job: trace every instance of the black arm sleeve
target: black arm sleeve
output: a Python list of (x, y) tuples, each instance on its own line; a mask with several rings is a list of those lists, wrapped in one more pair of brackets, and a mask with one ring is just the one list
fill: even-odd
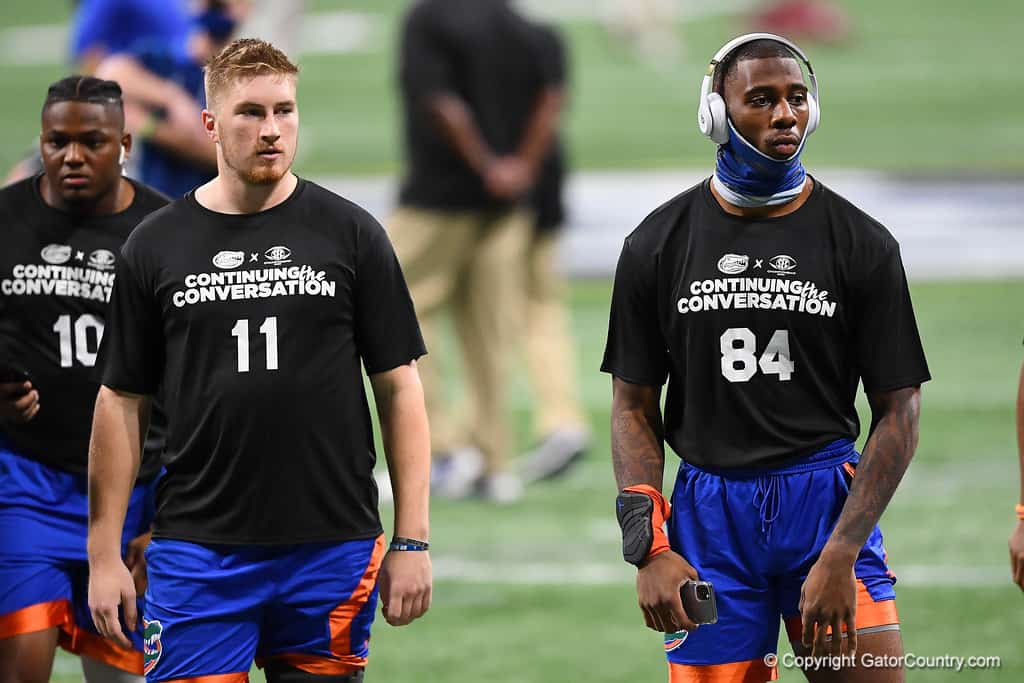
[(138, 263), (132, 259), (133, 252), (126, 246), (118, 263), (98, 361), (102, 368), (102, 384), (114, 389), (142, 395), (153, 395), (160, 385), (164, 364), (165, 345), (159, 305), (154, 292), (143, 284)]
[(617, 265), (612, 299), (606, 348), (601, 370), (632, 383), (654, 386), (664, 385), (668, 372), (668, 355), (657, 312), (656, 270), (653, 257), (643, 258), (637, 251), (633, 237), (626, 239)]
[(355, 324), (356, 344), (368, 375), (393, 369), (425, 354), (426, 350), (410, 295), (399, 263), (384, 229), (373, 218), (367, 217), (360, 227), (357, 263), (355, 303)]
[(412, 100), (418, 101), (430, 96), (445, 92), (453, 92), (451, 58), (439, 33), (439, 28), (430, 13), (429, 8), (420, 6), (410, 13), (403, 28), (400, 53), (399, 76), (401, 87)]
[(856, 324), (856, 359), (865, 390), (869, 393), (893, 390), (923, 383), (931, 378), (919, 334), (906, 277), (898, 246), (894, 245), (887, 252), (883, 259), (861, 283), (858, 294), (859, 309)]

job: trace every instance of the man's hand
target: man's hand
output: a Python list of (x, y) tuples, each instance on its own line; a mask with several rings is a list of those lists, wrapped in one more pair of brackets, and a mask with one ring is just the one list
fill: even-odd
[(151, 540), (152, 532), (146, 532), (128, 542), (124, 560), (125, 565), (129, 570), (133, 579), (136, 595), (144, 595), (148, 585), (147, 567), (145, 557), (145, 551)]
[(0, 383), (0, 423), (27, 423), (35, 417), (40, 408), (38, 392), (28, 380), (24, 382)]
[(637, 576), (637, 590), (639, 605), (644, 614), (646, 625), (653, 630), (663, 633), (673, 633), (681, 630), (692, 631), (698, 627), (685, 613), (680, 594), (681, 585), (689, 580), (698, 580), (698, 575), (694, 568), (682, 557), (673, 551), (669, 550), (661, 553), (648, 560), (639, 568)]
[(424, 614), (430, 608), (432, 584), (431, 562), (427, 551), (389, 551), (384, 557), (380, 571), (379, 583), (383, 617), (392, 626), (407, 625)]
[[(855, 621), (857, 601), (856, 577), (854, 571), (855, 553), (832, 553), (826, 549), (812, 567), (802, 588), (799, 608), (803, 623), (802, 643), (811, 653), (812, 657), (821, 657), (842, 654), (843, 640), (841, 626), (846, 624), (847, 642), (847, 654), (852, 656), (856, 653), (857, 637)], [(832, 639), (830, 645), (827, 641), (829, 626), (832, 630)]]
[(485, 185), (489, 193), (497, 198), (509, 200), (517, 199), (526, 193), (534, 183), (534, 177), (529, 165), (519, 157), (513, 156), (497, 158), (486, 169), (484, 176)]
[(1017, 523), (1017, 525), (1009, 540), (1009, 545), (1012, 575), (1014, 583), (1024, 590), (1024, 520)]
[(89, 576), (88, 601), (93, 621), (100, 634), (126, 649), (131, 649), (132, 645), (122, 630), (118, 612), (119, 606), (123, 605), (126, 626), (128, 631), (134, 631), (137, 624), (136, 594), (132, 574), (120, 559), (98, 563), (90, 561)]

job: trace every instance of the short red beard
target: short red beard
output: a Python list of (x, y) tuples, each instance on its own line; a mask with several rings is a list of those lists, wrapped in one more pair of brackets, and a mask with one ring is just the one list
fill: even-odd
[(287, 172), (287, 167), (283, 171), (279, 171), (274, 167), (258, 167), (240, 172), (242, 177), (247, 184), (260, 186), (267, 185), (273, 185), (282, 179)]

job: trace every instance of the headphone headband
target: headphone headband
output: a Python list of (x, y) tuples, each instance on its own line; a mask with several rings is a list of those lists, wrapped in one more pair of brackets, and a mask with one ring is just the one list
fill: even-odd
[(730, 41), (720, 48), (709, 63), (702, 87), (702, 98), (707, 96), (711, 91), (714, 76), (719, 64), (736, 49), (748, 43), (763, 39), (778, 42), (791, 50), (807, 67), (811, 94), (820, 105), (817, 80), (810, 61), (805, 54), (796, 44), (785, 38), (776, 34), (766, 33), (761, 32), (742, 35)]
[(698, 117), (698, 125), (702, 132), (721, 144), (727, 139), (727, 114), (724, 107), (724, 101), (713, 106), (721, 111), (713, 111), (711, 99), (722, 99), (713, 91), (714, 79), (718, 66), (739, 47), (758, 40), (770, 40), (781, 44), (790, 50), (807, 68), (809, 84), (809, 99), (813, 108), (807, 134), (812, 133), (817, 127), (820, 114), (820, 103), (817, 79), (810, 61), (801, 49), (793, 42), (779, 35), (770, 33), (749, 33), (733, 39), (719, 49), (709, 63), (706, 73), (702, 79)]

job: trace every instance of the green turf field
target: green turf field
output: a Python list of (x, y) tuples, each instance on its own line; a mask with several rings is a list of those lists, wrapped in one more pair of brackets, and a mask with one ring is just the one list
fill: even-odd
[[(664, 681), (660, 636), (646, 630), (635, 604), (631, 568), (621, 563), (612, 501), (615, 493), (608, 447), (610, 380), (597, 371), (603, 347), (609, 292), (608, 282), (584, 282), (572, 288), (573, 324), (578, 340), (581, 384), (598, 442), (583, 464), (563, 481), (534, 487), (521, 503), (501, 509), (476, 502), (434, 501), (432, 523), (433, 558), (438, 575), (433, 610), (410, 628), (394, 629), (378, 620), (372, 644), (371, 681), (401, 683), (476, 681), (558, 683), (573, 681)], [(1024, 680), (1024, 652), (1019, 645), (1024, 626), (1024, 595), (1010, 585), (1006, 541), (1013, 522), (1017, 485), (1013, 431), (1013, 401), (1020, 358), (1021, 322), (1007, 313), (1018, 308), (1024, 281), (917, 284), (913, 289), (921, 330), (935, 380), (924, 388), (920, 449), (883, 522), (892, 567), (905, 580), (898, 588), (907, 651), (921, 655), (996, 655), (1002, 658), (1001, 670), (971, 672), (913, 671), (908, 681), (971, 683)], [(527, 446), (528, 400), (524, 386), (514, 387), (522, 446)], [(77, 661), (62, 655), (55, 681), (74, 682)], [(803, 681), (800, 673), (783, 672), (783, 681)]]
[[(958, 0), (850, 0), (840, 3), (850, 11), (857, 32), (848, 47), (806, 46), (821, 78), (822, 127), (804, 157), (810, 165), (875, 168), (903, 171), (991, 171), (1021, 173), (1024, 169), (1024, 77), (1005, 50), (1018, 42), (1019, 27), (1024, 24), (1024, 5), (1014, 0), (993, 0), (966, 5)], [(569, 129), (574, 161), (585, 168), (640, 168), (706, 165), (713, 156), (712, 146), (697, 133), (694, 122), (696, 97), (707, 60), (721, 44), (744, 28), (736, 17), (717, 15), (682, 23), (678, 29), (687, 49), (683, 62), (656, 67), (637, 60), (613, 41), (596, 21), (575, 21), (565, 26), (574, 56), (575, 86)], [(304, 59), (300, 101), (303, 116), (302, 153), (298, 167), (305, 175), (394, 172), (401, 164), (393, 80), (393, 55), (402, 0), (318, 0), (309, 2), (312, 12), (347, 11), (371, 13), (373, 29), (367, 47), (357, 54), (311, 56)], [(5, 167), (26, 151), (38, 131), (38, 110), (47, 84), (67, 72), (61, 65), (23, 66), (0, 64), (5, 103), (0, 118), (5, 135), (0, 143), (0, 166)], [(64, 0), (5, 0), (0, 8), (1, 28), (66, 21), (70, 4)]]

